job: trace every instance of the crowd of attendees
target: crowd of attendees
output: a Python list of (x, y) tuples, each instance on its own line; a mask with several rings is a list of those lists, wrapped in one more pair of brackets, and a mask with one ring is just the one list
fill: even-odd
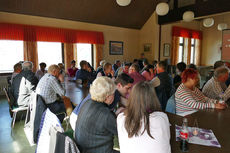
[[(170, 133), (168, 117), (165, 113), (168, 101), (171, 96), (175, 96), (175, 112), (178, 114), (194, 110), (211, 108), (224, 109), (228, 106), (224, 102), (230, 98), (229, 75), (229, 70), (223, 61), (217, 61), (214, 65), (214, 72), (201, 89), (200, 86), (200, 76), (195, 64), (186, 65), (183, 61), (176, 65), (176, 74), (174, 77), (166, 71), (168, 66), (166, 61), (153, 62), (153, 65), (149, 63), (142, 53), (140, 59), (134, 59), (132, 63), (122, 63), (117, 59), (114, 64), (102, 60), (99, 67), (95, 70), (87, 61), (83, 60), (80, 63), (80, 68), (76, 68), (76, 61), (71, 61), (71, 66), (66, 72), (63, 64), (53, 65), (49, 66), (46, 72), (46, 63), (40, 63), (40, 68), (36, 73), (32, 73), (33, 63), (26, 61), (15, 64), (12, 79), (11, 91), (15, 100), (15, 105), (22, 106), (28, 105), (31, 93), (34, 92), (42, 96), (48, 108), (55, 114), (65, 112), (65, 107), (63, 103), (67, 97), (65, 97), (65, 90), (62, 84), (67, 75), (83, 85), (89, 87), (89, 94), (73, 111), (70, 117), (70, 122), (72, 127), (75, 132), (75, 140), (81, 152), (102, 153), (106, 153), (119, 152), (113, 149), (113, 141), (114, 135), (118, 135), (120, 147), (120, 152), (128, 152), (137, 153), (144, 152), (149, 153), (153, 150), (157, 150), (161, 153), (170, 153)], [(64, 119), (60, 117), (61, 122)]]

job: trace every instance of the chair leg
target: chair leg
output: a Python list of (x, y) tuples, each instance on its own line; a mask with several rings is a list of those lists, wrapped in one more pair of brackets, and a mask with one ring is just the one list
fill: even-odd
[(24, 126), (24, 128), (27, 122), (29, 111), (29, 109), (30, 111), (29, 106), (27, 110), (26, 117)]
[(12, 129), (13, 127), (14, 129), (14, 126), (16, 118), (17, 112), (14, 112), (13, 117)]

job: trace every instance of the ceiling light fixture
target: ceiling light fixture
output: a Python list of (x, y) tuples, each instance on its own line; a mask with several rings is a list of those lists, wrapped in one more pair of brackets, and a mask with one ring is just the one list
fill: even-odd
[(163, 2), (161, 3), (159, 3), (156, 7), (156, 12), (159, 16), (163, 16), (166, 15), (169, 11), (169, 5), (167, 3)]
[(121, 6), (128, 6), (131, 2), (131, 0), (116, 0), (117, 4)]
[(210, 27), (214, 25), (214, 19), (212, 18), (207, 18), (203, 20), (203, 26), (206, 27)]
[(194, 12), (190, 11), (185, 11), (187, 12), (184, 12), (183, 16), (183, 20), (186, 22), (191, 22), (194, 18)]

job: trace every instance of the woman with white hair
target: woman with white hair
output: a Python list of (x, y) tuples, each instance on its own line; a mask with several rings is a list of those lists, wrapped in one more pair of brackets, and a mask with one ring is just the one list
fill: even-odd
[(115, 153), (118, 151), (113, 150), (113, 143), (114, 135), (117, 135), (117, 131), (116, 120), (115, 116), (108, 107), (114, 100), (115, 84), (110, 78), (106, 77), (99, 77), (95, 79), (90, 88), (91, 99), (84, 103), (78, 116), (75, 128), (75, 139), (81, 152), (100, 153)]

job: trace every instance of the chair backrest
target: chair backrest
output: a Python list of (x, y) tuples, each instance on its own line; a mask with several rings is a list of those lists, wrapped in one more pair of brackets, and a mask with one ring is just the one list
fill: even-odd
[(164, 111), (174, 114), (176, 114), (176, 107), (175, 94), (173, 94), (168, 100), (166, 107), (166, 110)]

